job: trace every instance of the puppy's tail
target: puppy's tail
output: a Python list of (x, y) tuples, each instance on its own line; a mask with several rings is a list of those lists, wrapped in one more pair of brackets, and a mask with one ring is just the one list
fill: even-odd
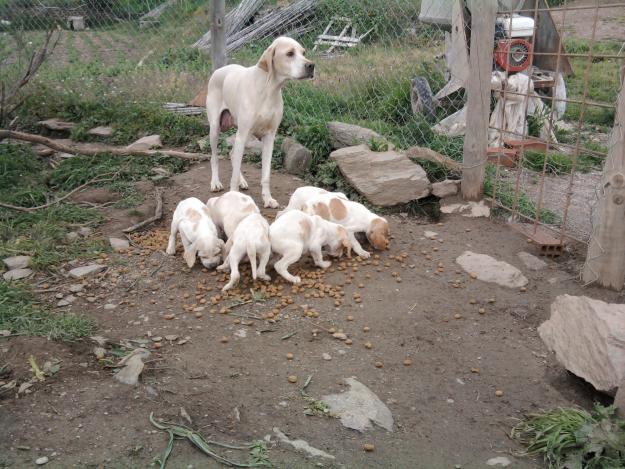
[(256, 246), (254, 241), (249, 241), (247, 244), (246, 249), (249, 260), (251, 267), (252, 277), (255, 281), (257, 277), (257, 267), (256, 250)]

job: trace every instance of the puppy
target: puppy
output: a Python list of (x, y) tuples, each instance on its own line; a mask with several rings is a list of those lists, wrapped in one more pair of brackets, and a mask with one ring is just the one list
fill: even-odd
[(299, 260), (306, 251), (310, 253), (316, 265), (324, 269), (330, 266), (331, 262), (323, 260), (322, 251), (322, 246), (328, 246), (332, 256), (340, 257), (345, 249), (349, 257), (351, 247), (347, 232), (342, 226), (329, 222), (318, 216), (310, 215), (298, 210), (292, 210), (285, 213), (270, 226), (270, 237), (272, 250), (282, 257), (273, 265), (276, 272), (291, 283), (301, 283), (300, 277), (291, 275), (288, 271), (288, 267)]
[(208, 84), (206, 107), (210, 130), (211, 160), (211, 191), (221, 191), (223, 187), (219, 179), (218, 140), (220, 132), (236, 126), (237, 132), (231, 155), (232, 171), (230, 190), (235, 192), (240, 188), (245, 189), (249, 186), (241, 174), (241, 165), (245, 144), (251, 134), (262, 140), (262, 175), (261, 180), (262, 196), (265, 207), (278, 208), (278, 202), (272, 198), (270, 191), (270, 181), (271, 161), (275, 136), (283, 115), (282, 88), (286, 81), (293, 79), (306, 79), (314, 77), (314, 64), (304, 56), (305, 50), (298, 42), (290, 38), (279, 37), (265, 50), (257, 64), (247, 68), (237, 64), (228, 65), (216, 70), (211, 77)]
[(260, 212), (254, 201), (250, 196), (234, 191), (230, 191), (219, 197), (212, 198), (207, 201), (206, 206), (213, 221), (218, 227), (224, 231), (227, 239), (230, 239), (240, 221), (250, 214)]
[(387, 220), (373, 213), (363, 205), (346, 199), (342, 193), (321, 193), (313, 196), (304, 202), (302, 210), (307, 213), (317, 215), (332, 222), (340, 224), (347, 230), (352, 249), (359, 256), (365, 258), (370, 257), (370, 253), (364, 250), (356, 238), (355, 233), (365, 232), (369, 242), (375, 249), (384, 250), (389, 247), (390, 230)]
[[(241, 220), (235, 229), (231, 237), (229, 237), (224, 250), (224, 263), (216, 269), (219, 270), (226, 270), (229, 265), (230, 271), (230, 281), (223, 287), (222, 291), (227, 291), (239, 282), (240, 276), (238, 269), (239, 262), (247, 255), (251, 265), (252, 276), (255, 281), (257, 277), (266, 281), (272, 280), (265, 272), (267, 263), (270, 257), (271, 251), (271, 246), (269, 234), (269, 225), (263, 216), (258, 213), (251, 213)], [(257, 268), (257, 254), (259, 258), (258, 271)]]
[[(303, 186), (295, 190), (291, 196), (288, 205), (281, 211), (276, 214), (276, 219), (286, 212), (292, 210), (304, 210), (307, 201), (314, 198), (314, 197), (331, 193), (324, 189), (311, 186)], [(341, 199), (348, 200), (347, 196), (340, 192), (334, 192), (333, 194)]]
[(184, 249), (184, 258), (189, 268), (194, 266), (198, 254), (204, 267), (211, 268), (220, 263), (221, 259), (220, 255), (225, 243), (217, 235), (217, 230), (211, 218), (206, 205), (196, 198), (191, 197), (180, 202), (174, 211), (169, 240), (166, 253), (174, 256), (176, 248), (176, 235), (179, 231)]

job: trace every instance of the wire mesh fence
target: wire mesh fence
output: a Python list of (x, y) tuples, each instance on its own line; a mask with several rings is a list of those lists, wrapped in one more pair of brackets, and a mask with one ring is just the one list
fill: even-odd
[[(226, 2), (227, 60), (251, 66), (277, 35), (297, 37), (316, 64), (316, 80), (289, 84), (284, 90), (285, 114), (279, 134), (293, 136), (312, 150), (315, 157), (312, 171), (318, 183), (336, 183), (336, 168), (326, 159), (330, 151), (325, 123), (336, 120), (372, 128), (400, 149), (420, 144), (461, 162), (466, 119), (464, 85), (471, 78), (466, 55), (470, 37), (471, 2), (412, 0), (243, 0)], [(614, 115), (614, 100), (620, 85), (619, 73), (623, 60), (624, 28), (618, 18), (625, 18), (625, 4), (598, 0), (542, 1), (500, 1), (493, 48), (493, 94), (485, 193), (515, 221), (552, 227), (557, 235), (586, 241), (590, 233), (590, 218)], [(87, 139), (84, 130), (91, 125), (110, 123), (120, 109), (133, 114), (135, 106), (160, 106), (166, 102), (188, 103), (205, 85), (210, 73), (210, 0), (14, 0), (0, 5), (0, 80), (7, 85), (15, 82), (50, 28), (60, 27), (57, 47), (28, 87), (20, 92), (25, 102), (18, 112), (26, 129), (38, 118), (60, 113), (85, 121), (72, 136)], [(202, 116), (184, 118), (198, 120), (192, 128), (169, 125), (169, 143), (192, 146), (205, 132)], [(429, 163), (425, 166), (431, 179), (460, 176)], [(140, 111), (132, 116), (149, 124), (155, 118)]]

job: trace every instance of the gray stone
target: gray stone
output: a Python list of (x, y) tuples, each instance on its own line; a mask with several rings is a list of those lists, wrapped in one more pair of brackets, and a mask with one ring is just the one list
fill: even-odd
[(43, 121), (39, 121), (38, 124), (49, 130), (58, 131), (70, 131), (75, 128), (77, 124), (71, 122), (67, 122), (57, 118), (51, 118)]
[(344, 380), (350, 386), (350, 390), (339, 394), (323, 396), (322, 401), (328, 405), (330, 415), (341, 419), (341, 423), (346, 427), (352, 429), (362, 432), (372, 428), (372, 422), (391, 432), (393, 431), (394, 420), (390, 411), (386, 405), (369, 389), (353, 377)]
[(69, 295), (64, 298), (60, 300), (57, 304), (58, 307), (63, 307), (71, 305), (76, 299), (76, 297), (72, 295)]
[(386, 144), (390, 151), (394, 147), (379, 134), (373, 130), (356, 125), (333, 121), (327, 123), (327, 127), (329, 134), (331, 144), (333, 149), (338, 149), (365, 144), (367, 147), (372, 140), (378, 142)]
[(31, 256), (14, 256), (3, 259), (3, 261), (8, 270), (21, 269), (27, 268), (30, 264), (31, 260)]
[(452, 180), (446, 179), (446, 180), (434, 183), (432, 183), (432, 194), (437, 197), (442, 198), (453, 196), (457, 194), (459, 190), (460, 180)]
[(464, 203), (457, 203), (445, 205), (441, 205), (440, 209), (442, 213), (449, 214), (459, 214), (463, 216), (472, 218), (481, 217), (490, 217), (490, 209), (483, 200), (478, 202), (472, 201)]
[(71, 231), (73, 232), (68, 232), (65, 237), (67, 241), (68, 241), (72, 242), (77, 240), (79, 237), (78, 233)]
[(28, 277), (33, 274), (33, 270), (26, 268), (21, 268), (19, 269), (14, 269), (4, 273), (3, 277), (5, 281), (11, 281), (23, 279)]
[(617, 410), (617, 414), (621, 419), (625, 419), (625, 380), (620, 385), (616, 393), (615, 398), (613, 404)]
[(159, 148), (163, 147), (160, 135), (149, 135), (141, 138), (131, 144), (127, 146), (127, 149), (133, 151), (142, 151), (149, 150), (155, 148)]
[(424, 170), (401, 153), (393, 151), (379, 152), (372, 152), (365, 144), (353, 147), (342, 148), (331, 153), (330, 157), (336, 161), (341, 172), (352, 186), (373, 204), (379, 206), (392, 206), (408, 202), (426, 197), (430, 192), (430, 183)]
[(93, 230), (91, 228), (87, 227), (82, 227), (77, 230), (78, 234), (83, 237), (87, 237), (91, 235), (93, 232)]
[(501, 286), (512, 288), (518, 288), (527, 285), (528, 279), (515, 267), (503, 261), (499, 261), (492, 257), (484, 254), (480, 254), (466, 251), (455, 260), (466, 272), (475, 274), (477, 279), (487, 282), (495, 283)]
[(539, 271), (544, 269), (547, 267), (547, 263), (539, 258), (529, 253), (522, 251), (516, 254), (528, 270), (535, 271)]
[(282, 443), (287, 444), (291, 446), (297, 451), (303, 452), (307, 453), (310, 457), (322, 457), (328, 459), (335, 459), (335, 457), (323, 451), (313, 447), (306, 441), (301, 439), (294, 440), (290, 440), (278, 427), (274, 427), (273, 430), (276, 435), (277, 439)]
[(582, 296), (559, 295), (552, 304), (550, 319), (544, 322), (538, 329), (539, 335), (550, 350), (554, 352), (558, 361), (568, 370), (592, 384), (598, 391), (613, 392), (625, 381), (625, 304), (612, 304)]
[(504, 456), (498, 456), (500, 457), (495, 457), (488, 460), (487, 460), (486, 464), (489, 466), (494, 466), (507, 467), (511, 465), (511, 463), (510, 459)]
[(144, 361), (152, 355), (147, 349), (141, 348), (137, 348), (123, 358), (119, 363), (119, 365), (124, 365), (114, 377), (117, 380), (125, 384), (133, 386), (137, 384), (140, 375), (144, 367)]
[(84, 285), (80, 284), (71, 284), (69, 287), (69, 291), (73, 293), (78, 293), (83, 291), (84, 289)]
[(95, 264), (91, 264), (89, 265), (83, 266), (75, 268), (69, 271), (69, 275), (74, 278), (82, 278), (87, 276), (93, 274), (100, 272), (105, 269), (105, 265)]
[(108, 126), (98, 126), (87, 131), (87, 134), (102, 137), (109, 137), (114, 133), (114, 129), (112, 127)]
[(38, 458), (35, 460), (35, 464), (38, 465), (44, 465), (48, 463), (49, 462), (49, 458), (47, 456), (43, 456), (43, 457)]
[(105, 304), (103, 307), (104, 310), (112, 310), (116, 308), (117, 306), (117, 305), (109, 303), (110, 304)]
[(312, 161), (312, 152), (302, 145), (290, 138), (284, 138), (281, 148), (284, 155), (283, 165), (286, 172), (296, 175), (303, 176), (310, 168)]
[(424, 237), (428, 239), (433, 240), (437, 239), (438, 235), (438, 233), (436, 232), (426, 230), (425, 232), (424, 230)]
[[(262, 142), (254, 136), (251, 136), (246, 143), (244, 153), (248, 155), (260, 155), (262, 152)], [(226, 141), (227, 144), (231, 149), (234, 145), (235, 140), (237, 135), (232, 135), (228, 137), (227, 136)]]
[(124, 239), (110, 237), (109, 240), (112, 249), (117, 252), (122, 251), (129, 249), (130, 245), (128, 240)]

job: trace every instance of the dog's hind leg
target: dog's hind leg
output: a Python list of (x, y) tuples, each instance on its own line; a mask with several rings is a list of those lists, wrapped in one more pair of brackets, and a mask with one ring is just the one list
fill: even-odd
[(221, 100), (223, 100), (219, 91), (209, 89), (207, 97), (207, 114), (210, 131), (209, 135), (211, 150), (211, 192), (220, 191), (224, 188), (219, 179), (219, 164), (218, 145), (221, 126), (222, 114), (229, 111), (223, 111)]

